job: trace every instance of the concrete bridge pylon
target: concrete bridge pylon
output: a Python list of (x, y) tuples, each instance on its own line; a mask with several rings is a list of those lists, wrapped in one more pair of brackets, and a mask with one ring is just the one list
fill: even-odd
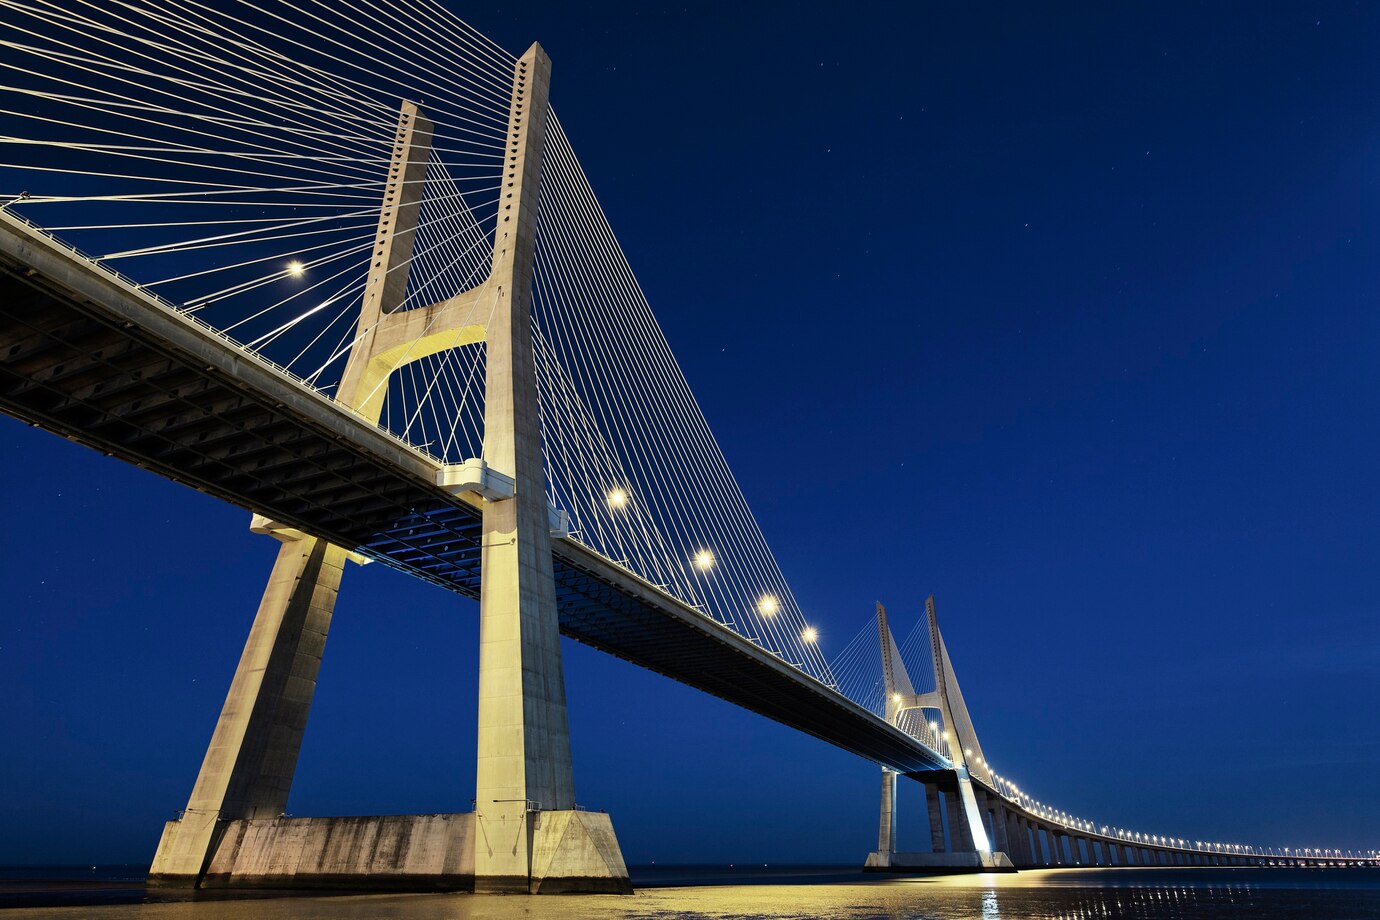
[(1008, 871), (1015, 868), (1008, 854), (993, 844), (1005, 838), (996, 807), (987, 809), (987, 818), (973, 784), (973, 777), (989, 788), (992, 782), (938, 626), (933, 595), (925, 601), (934, 672), (934, 691), (916, 692), (889, 626), (886, 609), (880, 602), (876, 606), (887, 722), (899, 726), (904, 713), (929, 710), (938, 716), (935, 724), (943, 726), (933, 743), (950, 759), (951, 769), (911, 775), (924, 784), (931, 830), (932, 852), (899, 852), (896, 845), (897, 774), (883, 765), (881, 824), (878, 850), (869, 855), (864, 868), (877, 871), (902, 871), (916, 869), (963, 871)]
[(609, 816), (576, 809), (531, 329), (532, 275), (551, 62), (536, 43), (515, 63), (490, 273), (482, 284), (426, 306), (403, 309), (434, 128), (416, 104), (403, 102), (356, 333), (335, 398), (374, 425), (382, 414), (390, 376), (402, 366), (445, 350), (480, 343), (486, 348), (483, 456), (441, 471), (436, 487), (483, 498), (477, 763), (474, 812), (449, 815), (287, 819), (286, 806), (345, 561), (352, 552), (256, 516), (254, 528), (283, 542), (188, 804), (180, 819), (167, 823), (150, 872), (150, 885), (173, 887), (333, 888), (534, 893), (632, 891)]

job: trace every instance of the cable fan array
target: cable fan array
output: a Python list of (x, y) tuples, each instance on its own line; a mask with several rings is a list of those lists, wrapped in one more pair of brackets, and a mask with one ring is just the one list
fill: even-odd
[[(358, 326), (402, 100), (414, 101), (434, 126), (402, 310), (426, 306), (477, 286), (489, 271), (515, 59), (431, 0), (227, 0), (214, 6), (186, 0), (0, 0), (0, 116), (6, 122), (0, 203), (329, 396), (339, 384), (352, 345), (369, 331)], [(570, 515), (574, 538), (822, 682), (836, 684), (817, 638), (783, 576), (600, 207), (558, 120), (551, 115), (545, 139), (533, 287), (534, 343), (550, 501)], [(444, 463), (483, 456), (485, 348), (475, 343), (420, 358), (402, 355), (388, 381), (381, 426)]]
[[(876, 623), (870, 618), (852, 639), (830, 662), (831, 672), (835, 675), (841, 693), (885, 720), (887, 710), (885, 684)], [(906, 637), (896, 645), (917, 694), (935, 691), (934, 670), (931, 659), (929, 630), (923, 619), (918, 619)], [(925, 714), (921, 709), (902, 710), (896, 722), (896, 726), (930, 748), (947, 756), (942, 733), (942, 717), (937, 713)]]

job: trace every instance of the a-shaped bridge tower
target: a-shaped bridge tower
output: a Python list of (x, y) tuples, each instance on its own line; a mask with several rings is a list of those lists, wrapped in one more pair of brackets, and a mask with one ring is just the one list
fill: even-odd
[(533, 263), (543, 139), (548, 107), (550, 60), (535, 44), (515, 64), (497, 221), (489, 276), (481, 285), (426, 306), (403, 310), (434, 127), (415, 105), (403, 104), (357, 330), (336, 398), (371, 423), (380, 420), (391, 373), (444, 350), (482, 343), (486, 349), (483, 457), (440, 469), (436, 485), (482, 499), (479, 707), (475, 812), (467, 814), (377, 818), (297, 819), (283, 818), (348, 550), (258, 517), (257, 529), (276, 534), (283, 543), (187, 807), (179, 820), (167, 823), (149, 878), (157, 886), (255, 885), (256, 871), (238, 856), (244, 847), (262, 855), (262, 877), (283, 883), (282, 863), (303, 866), (297, 884), (395, 885), (394, 874), (372, 863), (406, 849), (416, 854), (404, 873), (410, 886), (469, 887), (479, 892), (629, 891), (627, 871), (608, 815), (576, 810), (542, 449), (531, 315)]
[(1004, 847), (993, 847), (993, 837), (1003, 838), (990, 822), (992, 814), (988, 794), (993, 784), (936, 619), (934, 596), (926, 599), (925, 614), (933, 664), (934, 690), (916, 692), (890, 628), (885, 607), (879, 602), (875, 608), (881, 657), (886, 720), (902, 728), (909, 715), (927, 719), (941, 751), (949, 758), (952, 768), (906, 774), (924, 784), (932, 846), (932, 852), (897, 852), (898, 771), (882, 767), (881, 806), (878, 850), (868, 856), (866, 868), (878, 870), (898, 870), (924, 868), (968, 870), (978, 867), (1000, 871), (1015, 868)]

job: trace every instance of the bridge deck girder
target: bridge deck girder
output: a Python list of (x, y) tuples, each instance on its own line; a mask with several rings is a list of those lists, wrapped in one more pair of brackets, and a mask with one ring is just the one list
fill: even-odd
[[(7, 217), (0, 221), (0, 409), (8, 414), (475, 599), (479, 595), (480, 509), (434, 486), (437, 464), (238, 348)], [(941, 767), (945, 761), (918, 741), (758, 646), (577, 543), (557, 539), (553, 549), (561, 633), (902, 772)]]

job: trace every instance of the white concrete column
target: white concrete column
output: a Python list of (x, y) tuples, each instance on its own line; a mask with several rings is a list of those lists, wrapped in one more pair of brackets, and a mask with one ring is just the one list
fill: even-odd
[[(285, 811), (347, 551), (318, 539), (289, 531), (283, 542), (183, 818), (167, 825), (151, 868), (150, 885), (196, 886), (214, 851), (220, 825), (226, 820), (276, 817)], [(402, 104), (363, 301), (360, 327), (373, 330), (379, 317), (402, 304), (433, 127), (411, 102)], [(363, 371), (372, 358), (372, 330), (352, 348), (335, 398), (355, 409), (362, 402), (375, 422), (383, 405), (383, 392), (362, 393)]]
[(882, 771), (878, 852), (881, 859), (888, 861), (884, 864), (890, 865), (888, 857), (896, 852), (897, 792), (897, 774), (883, 766)]
[(283, 542), (183, 816), (166, 826), (150, 871), (150, 884), (174, 887), (195, 887), (205, 870), (225, 820), (278, 817), (285, 810), (340, 581), (346, 551), (318, 539), (307, 537)]
[(484, 456), (490, 467), (516, 481), (514, 498), (485, 504), (483, 522), (476, 809), (476, 891), (527, 891), (530, 882), (532, 833), (538, 812), (573, 809), (575, 801), (548, 521), (531, 326), (531, 281), (550, 60), (535, 44), (515, 66), (512, 106), (491, 279), (496, 292), (487, 331)]
[(534, 44), (515, 65), (508, 136), (489, 286), (493, 298), (487, 326), (484, 458), (491, 468), (516, 482), (513, 498), (485, 503), (483, 515), (475, 854), (475, 892), (631, 891), (626, 870), (608, 817), (576, 811), (547, 504), (531, 318), (531, 292), (540, 174), (551, 64), (543, 49)]

